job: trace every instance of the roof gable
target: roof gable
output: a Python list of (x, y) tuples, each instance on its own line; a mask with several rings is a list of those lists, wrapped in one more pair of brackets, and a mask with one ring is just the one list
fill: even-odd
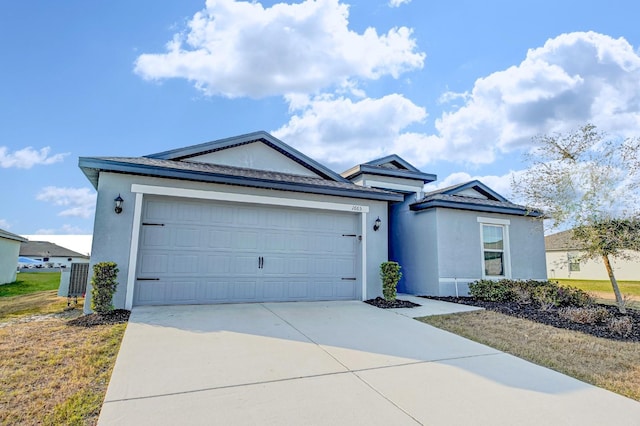
[[(250, 166), (258, 164), (260, 170), (275, 171), (301, 174), (341, 182), (347, 181), (342, 176), (303, 154), (266, 132), (260, 131), (252, 133), (157, 153), (144, 156), (147, 158), (177, 161), (189, 161), (248, 168), (256, 168)], [(259, 156), (258, 151), (265, 155), (265, 147), (274, 153), (270, 156)], [(251, 149), (237, 149), (248, 144), (253, 144)], [(291, 170), (282, 170), (279, 166), (285, 165)], [(274, 161), (274, 165), (270, 168), (269, 160)], [(236, 152), (227, 151), (223, 154), (224, 150), (231, 150)]]
[(388, 156), (361, 164), (343, 172), (342, 176), (348, 179), (352, 180), (364, 174), (416, 180), (426, 183), (435, 181), (438, 177), (434, 174), (424, 173), (396, 154), (393, 154)]
[(536, 211), (532, 211), (523, 206), (512, 203), (479, 181), (476, 180), (444, 188), (426, 193), (423, 199), (411, 205), (410, 209), (414, 211), (428, 210), (434, 208), (446, 208), (475, 211), (497, 213), (522, 216), (539, 217), (543, 216), (542, 212)]
[(421, 171), (399, 156), (394, 154), (388, 156), (370, 161), (364, 164), (386, 168), (392, 169), (413, 171), (414, 172), (419, 172)]
[(502, 202), (509, 202), (506, 198), (496, 192), (478, 180), (468, 182), (459, 184), (426, 193), (425, 197), (436, 194), (453, 195), (463, 196), (473, 198), (478, 198)]

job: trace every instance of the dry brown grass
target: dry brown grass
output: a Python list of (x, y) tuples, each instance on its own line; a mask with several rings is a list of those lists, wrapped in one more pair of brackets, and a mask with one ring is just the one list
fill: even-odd
[(16, 296), (0, 298), (0, 321), (4, 321), (13, 318), (31, 314), (42, 314), (58, 312), (65, 308), (67, 303), (67, 298), (57, 297), (57, 290), (50, 290)]
[(559, 329), (527, 320), (504, 315), (493, 311), (477, 311), (468, 313), (426, 317), (419, 320), (492, 347), (595, 385), (640, 401), (640, 342), (623, 342), (600, 338), (573, 331)]
[(67, 319), (54, 317), (35, 321), (12, 323), (0, 328), (0, 425), (64, 424), (69, 425), (83, 425), (96, 423), (126, 324), (96, 326), (91, 328), (73, 327), (66, 324)]

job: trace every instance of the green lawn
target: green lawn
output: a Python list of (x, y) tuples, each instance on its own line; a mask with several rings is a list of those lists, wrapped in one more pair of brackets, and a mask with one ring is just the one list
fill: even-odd
[[(610, 293), (613, 295), (612, 287), (610, 281), (606, 280), (587, 280), (565, 279), (552, 279), (553, 281), (557, 281), (562, 285), (573, 286), (588, 292), (595, 292)], [(618, 284), (622, 294), (627, 294), (631, 296), (640, 296), (640, 281), (619, 281)]]
[(0, 297), (9, 297), (37, 292), (51, 290), (57, 290), (59, 286), (61, 272), (22, 272), (17, 274), (17, 281), (9, 284), (0, 285)]

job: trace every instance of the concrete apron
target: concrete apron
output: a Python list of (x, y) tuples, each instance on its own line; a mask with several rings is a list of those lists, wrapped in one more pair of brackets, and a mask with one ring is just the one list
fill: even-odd
[(299, 425), (304, 424), (429, 425), (537, 425), (544, 424), (565, 425), (640, 424), (640, 403), (587, 384), (419, 322), (401, 314), (354, 302), (275, 303), (199, 306), (141, 307), (133, 310), (117, 360), (99, 420), (99, 425), (199, 425), (224, 424)]

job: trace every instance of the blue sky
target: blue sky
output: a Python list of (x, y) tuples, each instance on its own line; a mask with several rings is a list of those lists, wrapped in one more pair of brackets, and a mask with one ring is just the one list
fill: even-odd
[(395, 152), (424, 171), (438, 174), (440, 186), (477, 178), (511, 199), (510, 176), (524, 169), (521, 159), (536, 134), (567, 131), (590, 121), (611, 135), (638, 136), (640, 132), (640, 4), (627, 1), (460, 1), (438, 2), (425, 0), (359, 1), (318, 0), (293, 3), (183, 0), (177, 2), (137, 1), (0, 1), (0, 37), (4, 41), (0, 75), (0, 228), (19, 234), (91, 234), (93, 225), (95, 192), (77, 166), (79, 156), (138, 156), (264, 129), (336, 171)]

